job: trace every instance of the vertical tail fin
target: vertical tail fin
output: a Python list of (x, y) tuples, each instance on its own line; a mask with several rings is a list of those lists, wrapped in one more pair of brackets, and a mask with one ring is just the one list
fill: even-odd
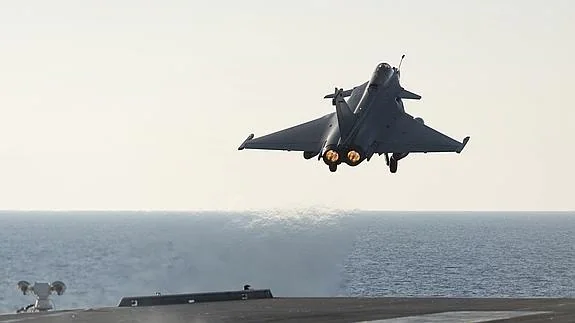
[(356, 115), (351, 110), (346, 102), (342, 93), (342, 89), (338, 90), (336, 87), (335, 91), (334, 96), (332, 103), (336, 106), (336, 111), (340, 133), (341, 138), (344, 139), (348, 136), (352, 129), (352, 128), (356, 121)]

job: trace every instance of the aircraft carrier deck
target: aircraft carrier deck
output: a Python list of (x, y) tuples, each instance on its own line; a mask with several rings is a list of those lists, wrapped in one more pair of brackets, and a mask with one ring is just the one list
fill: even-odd
[(293, 298), (273, 297), (270, 290), (253, 290), (248, 292), (241, 291), (134, 297), (124, 297), (117, 307), (54, 311), (0, 315), (0, 322), (52, 323), (81, 322), (85, 323), (116, 322), (144, 323), (219, 322), (366, 322), (397, 323), (420, 322), (559, 322), (575, 322), (575, 298), (538, 298), (532, 299), (490, 298), (349, 298), (345, 297), (327, 298)]

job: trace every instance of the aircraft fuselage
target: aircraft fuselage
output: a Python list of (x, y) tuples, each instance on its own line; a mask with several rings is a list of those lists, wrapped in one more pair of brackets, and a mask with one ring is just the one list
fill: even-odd
[[(389, 128), (390, 125), (378, 124), (383, 120), (388, 120), (391, 122), (398, 113), (403, 110), (403, 105), (400, 98), (397, 95), (401, 88), (399, 84), (399, 71), (384, 62), (378, 65), (366, 87), (363, 93), (355, 94), (361, 95), (354, 113), (357, 117), (357, 119), (348, 135), (344, 137), (340, 137), (336, 148), (342, 157), (339, 162), (345, 162), (353, 166), (357, 165), (366, 159), (370, 159), (373, 154), (374, 149), (373, 145), (381, 134), (385, 127)], [(360, 157), (352, 163), (348, 155), (351, 151), (355, 158)], [(336, 129), (332, 129), (330, 136), (335, 135)], [(352, 96), (350, 100), (357, 99)]]

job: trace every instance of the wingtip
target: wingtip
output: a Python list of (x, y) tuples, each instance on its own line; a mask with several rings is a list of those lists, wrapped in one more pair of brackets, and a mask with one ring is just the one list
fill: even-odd
[(470, 138), (470, 136), (468, 136), (464, 138), (462, 144), (457, 152), (458, 153), (462, 153), (460, 152), (464, 149), (468, 142)]
[(242, 150), (244, 149), (247, 142), (253, 139), (254, 135), (253, 133), (249, 135), (242, 143), (238, 148), (238, 150)]

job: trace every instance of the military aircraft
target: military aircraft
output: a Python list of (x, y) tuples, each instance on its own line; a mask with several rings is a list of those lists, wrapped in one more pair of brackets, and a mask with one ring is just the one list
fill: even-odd
[(423, 118), (410, 116), (404, 109), (403, 99), (420, 100), (421, 96), (404, 89), (400, 84), (400, 68), (405, 55), (403, 55), (397, 68), (385, 63), (378, 64), (369, 81), (345, 91), (336, 87), (333, 94), (328, 94), (323, 98), (331, 98), (336, 111), (314, 120), (257, 138), (251, 133), (237, 150), (250, 149), (302, 151), (305, 160), (317, 156), (327, 164), (331, 172), (335, 172), (340, 164), (345, 163), (350, 166), (356, 166), (365, 160), (369, 161), (374, 154), (384, 154), (391, 173), (397, 172), (398, 161), (411, 153), (450, 152), (460, 153), (467, 143), (470, 137), (465, 137), (461, 143), (425, 125)]

